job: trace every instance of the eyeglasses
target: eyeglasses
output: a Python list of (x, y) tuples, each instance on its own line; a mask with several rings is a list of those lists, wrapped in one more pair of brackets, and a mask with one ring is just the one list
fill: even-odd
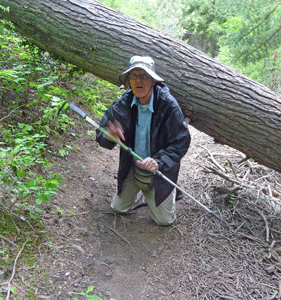
[(132, 73), (130, 76), (130, 80), (135, 80), (140, 79), (141, 81), (150, 79), (150, 76), (148, 74), (144, 73), (142, 74)]

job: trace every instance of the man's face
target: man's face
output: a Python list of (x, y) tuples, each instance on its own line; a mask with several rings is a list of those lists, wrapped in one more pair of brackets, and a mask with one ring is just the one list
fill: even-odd
[(144, 105), (149, 103), (152, 91), (152, 87), (155, 85), (155, 81), (143, 70), (139, 68), (135, 68), (130, 74), (130, 83), (132, 90), (134, 94), (138, 99), (140, 103)]

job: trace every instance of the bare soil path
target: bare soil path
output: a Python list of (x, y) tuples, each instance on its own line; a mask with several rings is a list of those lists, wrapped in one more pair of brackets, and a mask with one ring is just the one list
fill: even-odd
[[(208, 213), (187, 197), (177, 203), (178, 218), (175, 224), (169, 227), (159, 227), (150, 219), (148, 207), (144, 206), (126, 215), (116, 215), (110, 208), (110, 200), (115, 191), (119, 148), (109, 151), (98, 146), (93, 135), (86, 135), (87, 130), (95, 130), (84, 123), (77, 120), (77, 125), (71, 129), (75, 137), (65, 133), (63, 139), (56, 141), (56, 146), (71, 143), (72, 149), (67, 157), (56, 160), (52, 171), (61, 172), (64, 181), (54, 200), (46, 206), (47, 211), (44, 218), (47, 228), (55, 237), (49, 251), (42, 252), (38, 259), (45, 276), (36, 282), (38, 299), (48, 299), (71, 300), (75, 297), (81, 299), (86, 299), (71, 292), (85, 292), (89, 286), (94, 286), (93, 293), (105, 299), (130, 300), (155, 300), (236, 299), (280, 299), (281, 291), (281, 239), (281, 222), (279, 212), (269, 214), (249, 202), (250, 198), (247, 194), (234, 199), (235, 193), (223, 194), (220, 189), (226, 186), (214, 186), (215, 176), (203, 172), (202, 166), (210, 157), (207, 151), (233, 161), (242, 159), (241, 153), (230, 148), (215, 144), (211, 138), (191, 128), (192, 142), (189, 152), (183, 159), (179, 183), (185, 190), (211, 209), (216, 211), (226, 222), (221, 222)], [(269, 240), (266, 241), (266, 221), (270, 229)], [(59, 214), (56, 206), (64, 210)], [(218, 185), (222, 183), (222, 179), (217, 181)], [(275, 195), (278, 201), (281, 195)]]

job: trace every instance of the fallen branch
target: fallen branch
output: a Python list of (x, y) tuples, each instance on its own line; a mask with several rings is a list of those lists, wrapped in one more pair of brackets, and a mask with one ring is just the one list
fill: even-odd
[(9, 211), (7, 207), (0, 201), (0, 204), (4, 209), (7, 213), (15, 216), (21, 220), (22, 221), (27, 222), (32, 229), (32, 230), (36, 231), (35, 230), (28, 220), (24, 217), (22, 216), (20, 216), (11, 211)]
[(245, 234), (241, 232), (237, 232), (237, 234), (241, 235), (241, 236), (250, 240), (258, 242), (262, 244), (263, 246), (264, 244), (264, 242), (258, 238), (254, 236), (250, 236)]
[(278, 291), (275, 291), (272, 296), (269, 296), (271, 297), (264, 299), (267, 300), (272, 300), (276, 299), (277, 294), (278, 296)]
[(11, 241), (4, 237), (5, 236), (0, 235), (0, 238), (8, 242), (19, 251), (19, 248)]
[(235, 170), (232, 163), (228, 158), (227, 160), (232, 170), (236, 180), (238, 180), (238, 178)]
[(14, 111), (26, 105), (22, 105), (14, 109), (6, 116), (1, 119), (0, 118), (0, 122), (1, 122), (5, 119), (9, 117)]
[(264, 214), (258, 209), (257, 210), (258, 212), (262, 217), (265, 223), (266, 229), (266, 241), (269, 242), (269, 229), (268, 222)]
[(14, 277), (15, 273), (15, 272), (17, 261), (21, 254), (24, 248), (27, 241), (25, 241), (15, 260), (14, 263), (13, 269), (12, 272), (11, 278), (5, 283), (3, 284), (8, 284), (8, 289), (7, 293), (6, 300), (9, 299), (10, 295), (11, 283)]
[[(262, 166), (257, 164), (253, 164), (248, 160), (246, 165), (238, 167), (239, 166), (235, 165), (228, 159), (227, 160), (229, 168), (226, 168), (220, 165), (221, 162), (215, 160), (212, 154), (209, 150), (202, 146), (199, 146), (204, 149), (209, 153), (211, 165), (201, 165), (203, 168), (205, 173), (211, 173), (220, 177), (227, 181), (235, 186), (235, 192), (238, 192), (239, 188), (236, 189), (237, 185), (241, 190), (241, 198), (245, 199), (244, 195), (247, 193), (252, 195), (254, 199), (259, 199), (271, 207), (271, 211), (275, 211), (276, 207), (280, 207), (280, 203), (278, 200), (280, 193), (277, 192), (276, 185), (281, 186), (278, 182), (278, 175), (275, 171), (271, 171), (266, 168)], [(262, 183), (259, 181), (268, 178), (273, 178), (273, 175), (276, 175), (275, 181), (271, 179)], [(231, 191), (233, 189), (225, 186), (225, 190)], [(218, 190), (223, 190), (224, 187), (219, 187)], [(268, 238), (269, 240), (269, 234), (267, 231)], [(273, 187), (272, 182), (274, 182), (274, 186)], [(263, 173), (270, 172), (267, 174)], [(239, 199), (239, 194), (237, 196)], [(229, 194), (228, 192), (225, 194)]]
[(133, 252), (135, 252), (132, 247), (129, 241), (117, 232), (116, 230), (109, 226), (105, 226), (107, 227), (112, 231), (126, 243), (127, 243), (130, 248)]
[(210, 157), (210, 159), (214, 165), (218, 168), (223, 172), (227, 171), (214, 159), (214, 158), (212, 154), (208, 149), (201, 145), (199, 145), (200, 147), (207, 151)]
[(280, 299), (281, 297), (281, 280), (279, 280), (279, 292), (277, 296), (277, 299)]
[(215, 169), (211, 167), (205, 167), (205, 168), (210, 170), (210, 171), (216, 175), (217, 175), (226, 180), (233, 183), (244, 187), (251, 188), (250, 186), (243, 183), (237, 180), (231, 178), (230, 176), (223, 174)]

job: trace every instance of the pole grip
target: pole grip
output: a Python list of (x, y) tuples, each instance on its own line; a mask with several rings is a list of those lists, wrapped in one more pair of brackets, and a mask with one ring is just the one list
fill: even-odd
[(73, 111), (82, 117), (83, 119), (86, 118), (86, 114), (80, 109), (73, 104), (73, 102), (69, 103), (69, 108), (73, 110)]

